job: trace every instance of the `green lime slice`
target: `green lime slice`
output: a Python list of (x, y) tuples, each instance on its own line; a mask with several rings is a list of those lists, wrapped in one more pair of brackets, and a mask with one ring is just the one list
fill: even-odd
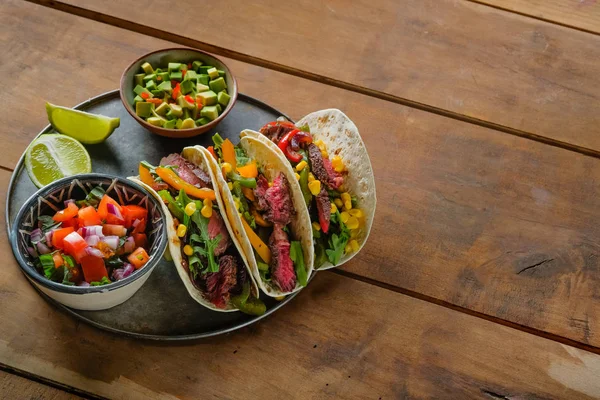
[(26, 151), (25, 160), (25, 165), (31, 179), (36, 186), (40, 188), (54, 181), (67, 176), (91, 172), (91, 159), (86, 149), (76, 140), (68, 136), (57, 134), (44, 134), (32, 142)]
[(112, 118), (100, 115), (96, 115), (68, 108), (46, 103), (46, 108), (50, 124), (59, 132), (76, 139), (80, 142), (86, 144), (95, 144), (100, 143), (106, 140), (120, 124), (120, 118)]

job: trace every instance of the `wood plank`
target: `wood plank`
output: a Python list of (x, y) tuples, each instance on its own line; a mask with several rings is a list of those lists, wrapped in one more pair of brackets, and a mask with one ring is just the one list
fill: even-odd
[(600, 34), (600, 4), (595, 0), (529, 0), (525, 1), (515, 0), (469, 0), (485, 4), (540, 19), (583, 30), (591, 33)]
[[(598, 160), (383, 101), (237, 62), (231, 62), (242, 91), (265, 101), (297, 118), (313, 110), (335, 106), (347, 112), (360, 128), (371, 154), (378, 190), (379, 205), (371, 239), (361, 254), (343, 269), (352, 273), (454, 305), (600, 348), (600, 293), (600, 272), (597, 267), (599, 229), (595, 221), (600, 205)], [(115, 56), (110, 63), (120, 63), (118, 47), (132, 42), (154, 46), (149, 38), (90, 22), (44, 8), (45, 24), (39, 22), (37, 28), (49, 46), (53, 41), (53, 24), (71, 27), (72, 36), (95, 37), (114, 46), (104, 49)], [(92, 65), (97, 56), (82, 52), (86, 42), (71, 44), (71, 52), (82, 54), (82, 62)], [(6, 144), (19, 152), (25, 147), (13, 146), (8, 129), (0, 132)], [(95, 95), (93, 86), (82, 85), (80, 89), (87, 96)], [(12, 99), (19, 109), (30, 109), (18, 97)], [(30, 4), (5, 2), (33, 10), (41, 8)], [(22, 26), (8, 35), (20, 35)], [(58, 86), (49, 86), (46, 93), (52, 93)], [(31, 116), (42, 114), (32, 109)], [(38, 34), (29, 40), (35, 44)], [(20, 85), (34, 85), (21, 80)]]
[(25, 399), (64, 400), (72, 400), (83, 399), (80, 397), (66, 392), (10, 373), (5, 372), (0, 370), (0, 391), (3, 399)]
[[(0, 222), (0, 258), (8, 260), (0, 277), (0, 292), (3, 306), (0, 310), (0, 361), (13, 367), (95, 394), (117, 399), (247, 398), (250, 392), (254, 398), (482, 398), (596, 398), (600, 396), (600, 382), (595, 378), (600, 372), (600, 355), (577, 349), (328, 272), (320, 273), (306, 290), (287, 306), (262, 322), (234, 333), (201, 341), (176, 344), (166, 344), (122, 338), (81, 324), (47, 304), (24, 278), (10, 253), (3, 221)], [(0, 171), (0, 207), (4, 207), (9, 172)]]
[[(163, 38), (216, 49), (221, 53), (260, 63), (266, 61), (290, 67), (292, 73), (305, 71), (352, 84), (356, 90), (375, 91), (515, 129), (523, 135), (534, 134), (600, 152), (600, 99), (596, 89), (600, 83), (600, 37), (466, 1), (444, 0), (371, 1), (341, 0), (326, 3), (315, 0), (284, 2), (273, 0), (256, 3), (241, 0), (217, 3), (207, 9), (203, 3), (187, 0), (178, 7), (155, 13), (158, 2), (150, 2), (148, 7), (138, 7), (136, 2), (80, 0), (34, 0), (44, 3), (82, 13), (92, 18), (147, 31), (151, 28)], [(202, 24), (197, 23), (197, 15), (204, 15)]]

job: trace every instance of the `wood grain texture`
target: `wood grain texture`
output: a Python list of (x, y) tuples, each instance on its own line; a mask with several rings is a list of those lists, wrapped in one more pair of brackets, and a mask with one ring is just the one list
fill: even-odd
[[(65, 0), (64, 3), (86, 9), (89, 17), (116, 23), (116, 17), (164, 31), (160, 36), (174, 40), (185, 37), (195, 40), (198, 46), (219, 46), (223, 54), (232, 49), (242, 58), (246, 55), (306, 71), (453, 112), (594, 150), (600, 152), (600, 100), (596, 89), (600, 84), (600, 37), (573, 30), (466, 1), (446, 0), (371, 1), (340, 0), (325, 2), (310, 0), (283, 2), (275, 0), (256, 2), (238, 1), (217, 3), (208, 9), (202, 3), (189, 0), (180, 4), (187, 12), (181, 13), (179, 8), (171, 8), (162, 13), (153, 12), (160, 3), (155, 1), (140, 9), (136, 2), (80, 0)], [(195, 23), (198, 15), (205, 16), (202, 24)], [(95, 11), (112, 17), (98, 16)], [(49, 1), (55, 5), (63, 2)]]
[[(242, 92), (259, 98), (297, 118), (316, 109), (337, 107), (345, 111), (358, 125), (369, 150), (375, 173), (379, 203), (371, 238), (361, 254), (343, 268), (352, 273), (441, 301), (600, 348), (600, 305), (597, 237), (600, 232), (595, 222), (600, 208), (598, 160), (471, 125), (242, 63), (231, 62)], [(95, 54), (84, 52), (85, 42), (74, 43), (70, 48), (90, 68), (92, 76), (110, 63), (128, 63), (120, 59), (119, 43), (153, 47), (157, 46), (152, 39), (84, 20), (44, 8), (46, 21), (70, 26), (72, 36), (91, 37), (108, 44), (103, 50), (116, 56), (105, 62)], [(45, 38), (42, 43), (51, 46), (58, 38), (52, 34), (52, 23), (40, 24), (36, 27)], [(45, 119), (44, 113), (28, 107), (19, 96), (11, 98), (17, 108), (31, 110), (32, 118)], [(12, 132), (7, 129), (0, 133), (17, 156), (26, 145), (11, 142)], [(98, 94), (94, 85), (78, 87), (86, 97)], [(32, 4), (6, 2), (16, 8), (43, 9)], [(71, 86), (53, 85), (41, 90), (51, 93)], [(22, 80), (20, 86), (34, 90), (33, 82)], [(121, 72), (111, 70), (107, 77), (117, 80)], [(27, 133), (31, 139), (41, 125)], [(6, 35), (19, 36), (22, 28)], [(66, 77), (70, 71), (66, 62), (63, 73)], [(36, 35), (28, 40), (34, 44), (38, 39)], [(47, 63), (54, 63), (47, 54)]]
[(0, 398), (5, 399), (55, 400), (77, 400), (82, 398), (78, 396), (19, 376), (2, 371), (0, 371)]
[[(428, 398), (442, 399), (499, 397), (516, 398), (596, 398), (600, 396), (600, 382), (592, 378), (600, 374), (600, 356), (486, 321), (328, 272), (320, 273), (306, 290), (283, 309), (260, 323), (231, 334), (202, 341), (182, 343), (160, 343), (122, 338), (81, 324), (47, 304), (24, 278), (11, 255), (5, 232), (4, 221), (0, 220), (0, 258), (7, 260), (0, 278), (0, 295), (2, 299), (0, 334), (0, 361), (15, 368), (92, 393), (114, 399), (279, 398), (351, 399)], [(0, 207), (4, 207), (8, 172), (0, 171)]]
[(596, 0), (468, 0), (493, 6), (501, 9), (519, 13), (525, 15), (593, 33), (600, 34), (600, 3)]

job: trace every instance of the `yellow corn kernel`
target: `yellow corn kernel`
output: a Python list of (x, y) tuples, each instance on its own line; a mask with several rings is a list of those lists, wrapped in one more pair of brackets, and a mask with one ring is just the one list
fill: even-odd
[(327, 150), (321, 150), (322, 157), (324, 158), (328, 158), (328, 154)]
[(209, 198), (207, 198), (203, 200), (203, 205), (207, 207), (212, 207), (213, 204), (211, 199)]
[(240, 208), (240, 200), (236, 197), (234, 197), (234, 202), (236, 210), (240, 211), (239, 210)]
[(302, 160), (296, 165), (295, 170), (299, 172), (303, 170), (307, 165), (307, 162), (304, 160)]
[(278, 296), (274, 298), (278, 301), (281, 301), (285, 299), (285, 296)]
[(312, 226), (315, 231), (320, 231), (321, 229), (321, 227), (319, 223), (317, 222), (312, 222)]
[(193, 202), (191, 202), (187, 204), (184, 210), (186, 215), (190, 216), (193, 215), (197, 208), (196, 209), (196, 204)]
[(212, 207), (203, 206), (201, 210), (201, 214), (206, 218), (210, 218), (212, 215), (213, 211)]
[(342, 157), (337, 156), (332, 157), (331, 163), (332, 161), (332, 166), (336, 172), (343, 172), (345, 167), (341, 158)]
[(359, 232), (361, 232), (357, 229), (353, 230), (351, 230), (350, 233), (350, 238), (354, 239), (358, 237), (359, 236)]
[(330, 213), (332, 214), (336, 213), (337, 209), (337, 205), (336, 207), (335, 203), (331, 203), (331, 208)]
[(271, 187), (273, 186), (273, 182), (268, 182), (268, 186)]
[(350, 211), (352, 209), (352, 205), (351, 201), (344, 201), (344, 206), (345, 210)]
[(341, 199), (337, 198), (334, 201), (335, 205), (339, 208), (342, 208), (343, 206), (343, 201)]
[(351, 197), (349, 193), (347, 192), (342, 192), (340, 196), (343, 202), (351, 201)]
[(347, 223), (350, 217), (350, 214), (348, 212), (344, 211), (340, 214), (342, 222), (345, 224)]
[(356, 208), (348, 211), (350, 215), (355, 216), (355, 217), (360, 219), (361, 218), (365, 215), (364, 214), (360, 209)]
[(185, 236), (187, 231), (187, 227), (183, 224), (179, 224), (179, 225), (177, 228), (177, 229), (176, 233), (178, 237), (183, 237)]
[(351, 246), (353, 252), (357, 252), (359, 249), (359, 245), (357, 241), (358, 240), (353, 239), (349, 241), (349, 243)]
[(312, 195), (316, 196), (320, 193), (321, 189), (321, 182), (318, 180), (313, 180), (313, 181), (308, 183), (308, 187)]
[(357, 218), (352, 216), (351, 215), (346, 224), (346, 225), (348, 229), (353, 230), (357, 229), (359, 226), (359, 222)]
[(192, 246), (188, 245), (185, 245), (183, 249), (185, 255), (189, 256), (193, 255), (194, 252)]
[(300, 175), (297, 173), (295, 173), (295, 177), (299, 182), (300, 179)]
[(221, 166), (222, 169), (224, 174), (228, 174), (228, 173), (232, 172), (232, 165), (230, 163), (224, 162)]
[(320, 150), (325, 148), (325, 145), (323, 141), (319, 139), (319, 140), (314, 141), (314, 143)]
[(347, 243), (344, 249), (344, 252), (347, 254), (352, 252), (352, 248), (350, 244), (349, 242), (348, 245)]
[(229, 190), (233, 190), (233, 183), (231, 182), (229, 182), (227, 183)]
[(309, 172), (308, 177), (308, 182), (311, 182), (315, 180), (315, 178), (312, 172)]

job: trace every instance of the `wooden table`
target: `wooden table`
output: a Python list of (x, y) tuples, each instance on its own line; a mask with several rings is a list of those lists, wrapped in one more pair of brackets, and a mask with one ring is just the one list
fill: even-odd
[(1, 206), (5, 206), (7, 184), (21, 152), (46, 123), (44, 101), (70, 106), (116, 87), (125, 65), (142, 53), (176, 44), (200, 48), (226, 57), (238, 79), (241, 91), (264, 101), (296, 118), (314, 110), (336, 106), (346, 112), (358, 125), (373, 161), (379, 200), (372, 235), (363, 251), (341, 269), (322, 273), (288, 306), (260, 323), (222, 337), (178, 344), (166, 344), (123, 338), (83, 325), (46, 303), (25, 280), (12, 256), (4, 229), (0, 230), (0, 255), (6, 262), (0, 277), (0, 390), (5, 398), (57, 398), (100, 397), (130, 399), (263, 398), (494, 398), (600, 398), (600, 123), (600, 3), (593, 0), (331, 0), (198, 2), (185, 0), (172, 7), (158, 1), (138, 2), (78, 0), (3, 1), (0, 5), (1, 58), (0, 73), (4, 78), (0, 168)]

